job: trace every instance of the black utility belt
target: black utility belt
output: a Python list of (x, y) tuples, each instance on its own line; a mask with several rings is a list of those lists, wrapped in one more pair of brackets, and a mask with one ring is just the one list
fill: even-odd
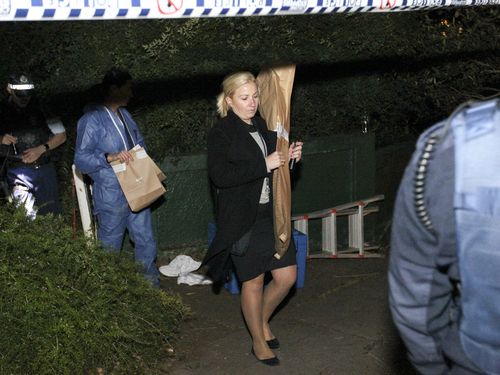
[(50, 161), (47, 161), (42, 163), (36, 162), (29, 164), (24, 163), (20, 162), (10, 162), (8, 165), (8, 169), (24, 168), (39, 169), (39, 168), (48, 164), (50, 164)]

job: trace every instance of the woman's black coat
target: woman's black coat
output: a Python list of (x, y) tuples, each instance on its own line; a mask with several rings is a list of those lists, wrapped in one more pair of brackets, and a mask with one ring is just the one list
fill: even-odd
[[(227, 116), (218, 121), (208, 134), (208, 173), (215, 192), (216, 216), (217, 231), (203, 262), (209, 267), (209, 273), (216, 284), (225, 281), (230, 274), (232, 267), (230, 259), (230, 247), (249, 230), (255, 221), (264, 178), (270, 176), (261, 149), (249, 133), (247, 124), (230, 110)], [(276, 150), (276, 133), (267, 129), (265, 122), (260, 117), (254, 117), (253, 121), (266, 143), (269, 155)]]

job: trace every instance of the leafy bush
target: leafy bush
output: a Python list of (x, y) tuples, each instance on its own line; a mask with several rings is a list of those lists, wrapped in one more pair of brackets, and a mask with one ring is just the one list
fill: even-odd
[(91, 374), (99, 372), (110, 374), (155, 374), (171, 348), (169, 342), (182, 318), (189, 312), (178, 298), (151, 287), (137, 272), (136, 265), (126, 257), (109, 254), (79, 234), (75, 236), (62, 219), (53, 216), (39, 217), (33, 221), (26, 218), (22, 209), (0, 206), (0, 323), (2, 330), (0, 337), (0, 374)]
[(64, 22), (42, 22), (0, 23), (0, 51), (8, 52), (0, 56), (0, 84), (12, 71), (23, 70), (30, 72), (37, 82), (37, 91), (46, 111), (62, 117), (68, 129), (68, 144), (74, 143), (74, 126), (88, 98), (88, 89), (100, 81), (103, 73), (114, 64), (130, 69), (135, 81), (135, 97), (130, 106), (142, 129), (150, 126), (145, 133), (153, 157), (160, 161), (166, 156), (204, 151), (206, 125), (211, 122), (215, 101), (223, 76), (234, 70), (247, 69), (257, 74), (264, 64), (276, 61), (289, 61), (297, 64), (292, 109), (293, 136), (304, 139), (331, 134), (359, 132), (366, 119), (381, 145), (397, 143), (409, 134), (415, 135), (452, 111), (459, 103), (472, 98), (482, 98), (498, 93), (498, 68), (499, 54), (496, 22), (500, 13), (499, 7), (459, 7), (416, 12), (309, 15), (274, 17), (256, 17)]
[(305, 140), (345, 133), (359, 133), (365, 126), (376, 135), (377, 146), (391, 145), (417, 136), (422, 130), (445, 117), (461, 102), (488, 97), (498, 92), (500, 84), (498, 70), (500, 55), (497, 21), (500, 13), (499, 6), (437, 9), (415, 12), (303, 15), (294, 16), (140, 20), (115, 20), (68, 22), (0, 22), (0, 87), (11, 72), (23, 70), (31, 73), (37, 84), (37, 94), (48, 114), (60, 116), (67, 127), (68, 142), (56, 151), (61, 157), (59, 172), (64, 208), (71, 207), (70, 171), (76, 134), (76, 123), (86, 102), (93, 99), (90, 88), (99, 82), (104, 72), (114, 65), (128, 68), (134, 77), (134, 97), (129, 107), (144, 134), (149, 153), (157, 161), (181, 154), (205, 152), (207, 131), (214, 119), (215, 101), (223, 77), (231, 71), (245, 69), (258, 73), (264, 64), (279, 61), (289, 61), (297, 64), (292, 101), (292, 138)]

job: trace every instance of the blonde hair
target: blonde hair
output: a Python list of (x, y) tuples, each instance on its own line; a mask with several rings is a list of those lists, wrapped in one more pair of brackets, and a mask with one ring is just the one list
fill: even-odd
[(226, 117), (229, 107), (225, 99), (233, 94), (235, 90), (244, 85), (248, 83), (253, 82), (257, 85), (256, 79), (252, 73), (245, 71), (233, 73), (225, 77), (222, 83), (222, 91), (217, 97), (217, 111), (221, 117)]

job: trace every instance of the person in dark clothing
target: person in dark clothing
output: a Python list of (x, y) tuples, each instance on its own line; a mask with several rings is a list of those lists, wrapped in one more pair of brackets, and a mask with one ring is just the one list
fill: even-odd
[(61, 209), (59, 200), (57, 174), (54, 165), (51, 160), (51, 150), (55, 149), (66, 141), (65, 129), (60, 120), (56, 119), (47, 120), (44, 114), (32, 96), (35, 86), (28, 76), (24, 74), (14, 74), (9, 77), (7, 88), (8, 98), (0, 104), (0, 141), (1, 145), (0, 158), (5, 158), (7, 166), (7, 181), (13, 197), (24, 205), (29, 216), (34, 218), (37, 214), (60, 213)]
[[(272, 170), (282, 166), (287, 160), (284, 154), (276, 149), (276, 133), (268, 130), (264, 121), (256, 115), (259, 102), (259, 93), (255, 78), (250, 72), (238, 72), (226, 77), (223, 82), (223, 91), (218, 97), (218, 111), (222, 118), (210, 131), (208, 137), (208, 164), (209, 176), (217, 192), (216, 203), (217, 209), (216, 216), (217, 232), (203, 263), (209, 267), (209, 273), (215, 282), (225, 281), (233, 267), (242, 284), (241, 293), (241, 305), (244, 317), (252, 338), (252, 352), (258, 360), (267, 365), (279, 365), (279, 360), (271, 349), (279, 348), (279, 342), (272, 332), (268, 323), (272, 313), (288, 293), (296, 278), (295, 249), (292, 241), (289, 249), (280, 260), (275, 257), (272, 202)], [(289, 148), (289, 157), (300, 161), (302, 150), (302, 143), (298, 142)], [(264, 289), (264, 275), (269, 270), (274, 278)]]
[(420, 373), (426, 375), (457, 375), (500, 374), (500, 316), (499, 281), (500, 257), (497, 252), (500, 241), (499, 222), (500, 179), (498, 175), (500, 132), (500, 99), (478, 103), (465, 103), (447, 119), (433, 126), (421, 135), (414, 154), (406, 170), (397, 195), (393, 219), (389, 269), (389, 300), (393, 319), (408, 350), (410, 360)]

